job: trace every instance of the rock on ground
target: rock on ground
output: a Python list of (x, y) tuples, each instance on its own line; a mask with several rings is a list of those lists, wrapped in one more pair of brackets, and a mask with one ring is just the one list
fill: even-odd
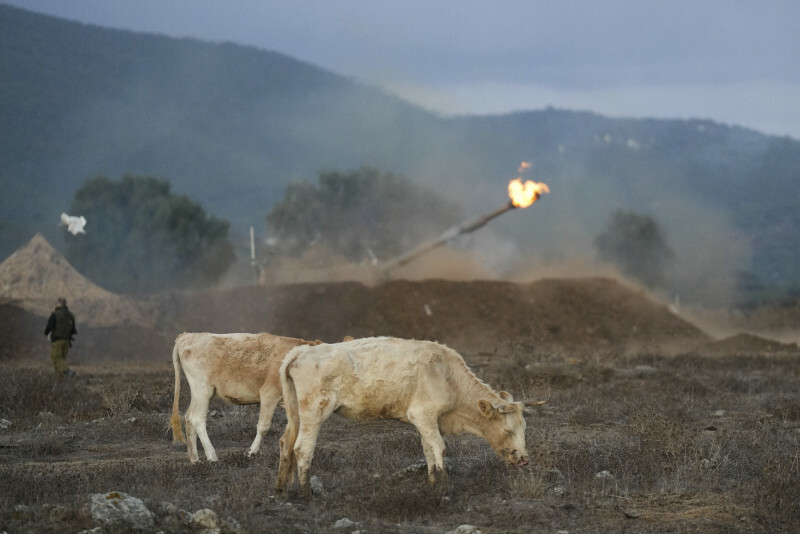
[(144, 504), (142, 500), (122, 492), (113, 491), (105, 494), (91, 494), (91, 515), (94, 520), (105, 525), (117, 527), (128, 527), (134, 529), (148, 529), (154, 525), (154, 515)]

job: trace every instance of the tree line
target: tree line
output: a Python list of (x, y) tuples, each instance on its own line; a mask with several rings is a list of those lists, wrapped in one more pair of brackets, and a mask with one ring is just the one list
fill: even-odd
[[(186, 196), (173, 193), (168, 180), (149, 176), (124, 175), (118, 182), (101, 175), (87, 180), (76, 193), (69, 213), (85, 216), (88, 222), (85, 234), (73, 235), (64, 230), (65, 256), (78, 270), (103, 287), (121, 293), (153, 293), (165, 290), (203, 287), (218, 281), (236, 261), (234, 248), (228, 237), (230, 223), (208, 214), (200, 204)], [(275, 254), (298, 257), (313, 244), (355, 263), (369, 257), (386, 258), (401, 253), (431, 232), (452, 224), (460, 218), (460, 208), (431, 189), (400, 176), (369, 167), (348, 172), (330, 171), (321, 172), (316, 183), (301, 181), (289, 183), (282, 200), (272, 207), (265, 219), (275, 241)]]
[[(168, 180), (149, 176), (124, 175), (118, 182), (101, 175), (87, 180), (76, 193), (70, 208), (72, 214), (85, 216), (89, 222), (85, 234), (72, 235), (65, 230), (66, 257), (78, 270), (103, 287), (122, 293), (152, 293), (170, 289), (201, 287), (217, 282), (236, 261), (234, 249), (228, 238), (229, 222), (207, 214), (201, 205), (186, 196), (173, 193)], [(413, 182), (405, 177), (367, 167), (348, 172), (330, 171), (321, 172), (316, 183), (305, 181), (292, 182), (287, 186), (283, 199), (271, 208), (264, 220), (272, 233), (275, 255), (300, 256), (312, 245), (356, 263), (371, 258), (389, 259), (411, 248), (423, 240), (460, 221), (462, 216), (460, 207), (428, 187)], [(625, 274), (652, 288), (662, 288), (665, 283), (664, 272), (674, 255), (660, 226), (652, 217), (631, 211), (617, 211), (611, 214), (608, 224), (594, 240), (599, 259), (617, 266)]]

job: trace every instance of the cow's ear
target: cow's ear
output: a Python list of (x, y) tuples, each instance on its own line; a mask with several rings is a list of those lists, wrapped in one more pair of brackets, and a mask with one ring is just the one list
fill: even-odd
[(491, 403), (481, 398), (478, 402), (478, 406), (481, 414), (488, 418), (492, 417), (495, 409)]
[(513, 398), (511, 394), (509, 392), (505, 391), (500, 391), (498, 394), (500, 398), (504, 400), (505, 402), (509, 403), (513, 402)]

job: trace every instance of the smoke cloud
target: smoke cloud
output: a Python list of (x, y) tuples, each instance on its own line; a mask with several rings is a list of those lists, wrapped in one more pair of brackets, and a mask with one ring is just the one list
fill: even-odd
[[(749, 249), (724, 210), (691, 194), (691, 184), (682, 184), (666, 173), (648, 175), (644, 164), (639, 181), (603, 183), (596, 178), (594, 164), (578, 148), (618, 150), (622, 156), (645, 150), (648, 140), (595, 132), (550, 131), (548, 138), (517, 139), (531, 129), (520, 119), (517, 132), (507, 131), (509, 122), (493, 131), (494, 123), (442, 118), (400, 100), (390, 100), (369, 86), (350, 86), (346, 80), (324, 71), (303, 70), (313, 85), (312, 92), (294, 82), (280, 87), (266, 75), (259, 79), (250, 58), (232, 70), (232, 46), (175, 47), (164, 60), (171, 75), (127, 71), (117, 82), (119, 91), (87, 96), (86, 101), (76, 106), (69, 127), (83, 134), (57, 167), (62, 174), (84, 178), (101, 173), (114, 178), (126, 173), (168, 178), (175, 193), (188, 195), (212, 214), (232, 222), (231, 239), (241, 243), (238, 256), (249, 262), (247, 231), (251, 225), (265, 233), (264, 216), (281, 197), (289, 180), (303, 179), (314, 182), (321, 169), (350, 170), (368, 166), (404, 176), (432, 187), (463, 208), (465, 220), (492, 211), (507, 202), (507, 183), (515, 177), (521, 160), (533, 163), (524, 177), (548, 184), (551, 193), (529, 208), (513, 210), (474, 233), (408, 265), (398, 276), (455, 278), (478, 277), (517, 279), (537, 273), (543, 276), (612, 274), (610, 266), (598, 264), (593, 241), (612, 211), (625, 208), (652, 216), (664, 229), (668, 243), (675, 251), (675, 261), (668, 272), (670, 290), (683, 301), (724, 305), (732, 301), (738, 273), (748, 267)], [(311, 261), (305, 269), (316, 278), (344, 279), (374, 280), (361, 266), (342, 266), (333, 259), (325, 266)], [(259, 89), (231, 95), (231, 84)], [(196, 112), (206, 106), (216, 110), (212, 116)], [(252, 282), (252, 271), (247, 267), (241, 280)], [(430, 228), (431, 238), (447, 228)], [(254, 54), (255, 61), (263, 62), (266, 56)], [(274, 58), (298, 68), (286, 58)], [(243, 82), (256, 76), (253, 86)], [(184, 88), (178, 96), (171, 89)], [(303, 90), (302, 100), (293, 96)], [(71, 138), (67, 130), (59, 135)]]

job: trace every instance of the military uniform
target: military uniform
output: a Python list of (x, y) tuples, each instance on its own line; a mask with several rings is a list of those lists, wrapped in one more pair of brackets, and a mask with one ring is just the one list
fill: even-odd
[(66, 358), (71, 342), (72, 336), (77, 333), (75, 322), (75, 318), (64, 302), (54, 309), (49, 318), (45, 331), (45, 335), (50, 335), (51, 343), (51, 347), (50, 356), (56, 373), (69, 376), (75, 373), (69, 369), (66, 362)]

